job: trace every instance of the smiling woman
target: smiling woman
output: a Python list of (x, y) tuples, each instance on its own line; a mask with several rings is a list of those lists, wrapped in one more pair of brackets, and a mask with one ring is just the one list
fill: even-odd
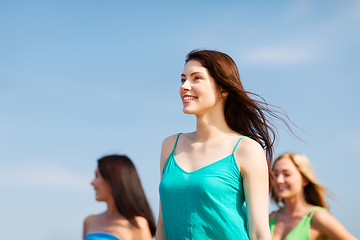
[(274, 212), (270, 215), (270, 227), (273, 240), (292, 239), (302, 240), (325, 239), (345, 239), (350, 240), (355, 238), (325, 209), (329, 207), (324, 196), (325, 190), (317, 181), (309, 161), (305, 155), (297, 153), (284, 153), (277, 158), (274, 162), (273, 169), (279, 187), (277, 190), (272, 187), (271, 194), (272, 198), (277, 205), (282, 204), (283, 205), (278, 211)]
[(275, 138), (273, 129), (269, 126), (267, 115), (277, 116), (269, 110), (267, 105), (249, 97), (249, 93), (243, 89), (236, 64), (227, 54), (216, 51), (206, 50), (195, 51), (188, 54), (183, 72), (181, 76), (180, 97), (182, 101), (184, 113), (196, 115), (196, 131), (189, 133), (182, 133), (173, 135), (165, 139), (163, 143), (160, 163), (162, 176), (160, 184), (160, 209), (156, 236), (157, 240), (164, 239), (262, 239), (268, 240), (271, 238), (268, 222), (268, 200), (269, 172), (272, 159), (273, 145)]
[[(180, 96), (183, 101), (183, 112), (187, 114), (194, 114), (198, 116), (205, 113), (209, 109), (213, 107), (217, 104), (222, 105), (222, 101), (218, 101), (221, 95), (218, 94), (218, 90), (215, 82), (213, 78), (209, 76), (207, 69), (202, 66), (200, 62), (196, 61), (189, 61), (187, 64), (183, 74), (181, 74), (181, 79), (182, 85), (180, 89)], [(223, 111), (220, 106), (219, 110)]]

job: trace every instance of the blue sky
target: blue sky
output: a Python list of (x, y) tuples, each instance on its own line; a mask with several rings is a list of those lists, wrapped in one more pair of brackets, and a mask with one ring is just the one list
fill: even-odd
[(360, 98), (358, 93), (360, 69), (360, 5), (359, 1), (265, 1), (251, 2), (229, 1), (94, 1), (4, 1), (0, 2), (0, 141), (0, 239), (36, 239), (40, 240), (81, 239), (83, 217), (105, 210), (105, 205), (95, 201), (93, 190), (89, 183), (93, 177), (97, 159), (106, 154), (127, 154), (135, 163), (140, 174), (145, 190), (156, 217), (158, 212), (159, 157), (162, 140), (170, 134), (195, 130), (195, 117), (183, 114), (178, 88), (186, 54), (195, 48), (214, 49), (228, 53), (236, 61), (245, 88), (261, 95), (270, 103), (281, 107), (301, 129), (293, 129), (303, 142), (291, 135), (281, 123), (277, 123), (280, 135), (276, 155), (286, 151), (295, 151), (305, 153), (313, 163), (318, 178), (337, 198), (330, 199), (331, 211), (355, 236), (360, 237), (360, 231), (357, 225), (360, 176), (358, 170), (360, 166)]

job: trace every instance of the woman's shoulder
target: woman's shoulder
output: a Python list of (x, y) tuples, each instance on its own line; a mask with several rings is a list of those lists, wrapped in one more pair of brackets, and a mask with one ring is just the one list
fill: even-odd
[(189, 137), (193, 138), (193, 136), (195, 133), (196, 132), (191, 132), (187, 133), (179, 132), (180, 133), (176, 133), (171, 135), (167, 137), (163, 140), (163, 143), (173, 142), (174, 143), (179, 136), (179, 139), (181, 135), (181, 138), (189, 138)]
[(167, 137), (163, 140), (162, 146), (164, 149), (164, 145), (166, 147), (172, 146), (171, 145), (173, 146), (175, 142), (177, 137), (178, 137), (179, 133), (175, 134), (174, 134)]
[(255, 151), (263, 151), (263, 149), (259, 143), (251, 138), (246, 136), (241, 136), (241, 141), (240, 139), (239, 145), (236, 150), (247, 153), (252, 153)]
[(171, 135), (167, 137), (163, 140), (162, 147), (162, 151), (168, 153), (170, 153), (174, 147), (176, 143), (177, 139), (182, 139), (191, 137), (194, 133), (178, 133)]
[(322, 229), (327, 225), (328, 225), (329, 220), (334, 219), (334, 218), (330, 212), (325, 208), (314, 206), (309, 212), (309, 216), (312, 215), (311, 220), (311, 225), (316, 229)]
[(149, 226), (149, 224), (146, 218), (140, 216), (136, 216), (138, 217), (135, 217), (135, 221), (136, 221), (139, 227), (137, 230), (138, 232), (138, 238), (136, 239), (148, 239), (150, 240), (152, 238), (151, 233)]
[(329, 211), (326, 208), (322, 208), (318, 207), (311, 220), (311, 227), (319, 232), (323, 235), (330, 239), (356, 239)]
[(166, 161), (171, 153), (175, 145), (176, 140), (179, 134), (173, 134), (173, 135), (166, 137), (163, 141), (161, 149), (160, 166), (161, 173)]
[(93, 220), (95, 220), (97, 215), (91, 215), (87, 216), (84, 220), (84, 224), (86, 225), (89, 225), (95, 221)]
[(136, 221), (140, 228), (148, 228), (149, 225), (147, 220), (146, 218), (141, 216), (137, 216), (136, 218), (135, 216), (135, 221)]
[(104, 213), (100, 213), (98, 214), (94, 214), (87, 216), (84, 220), (84, 224), (86, 224), (90, 225), (96, 221), (96, 219), (102, 218), (100, 217), (104, 215)]
[[(245, 165), (251, 164), (249, 165), (255, 164), (255, 165), (264, 163), (264, 159), (266, 163), (266, 157), (263, 149), (261, 145), (256, 141), (248, 137), (243, 137), (235, 150), (235, 157), (237, 161), (241, 164), (247, 164)], [(247, 161), (250, 160), (252, 161)]]
[(83, 231), (84, 229), (84, 236), (88, 233), (89, 229), (91, 229), (94, 224), (95, 221), (96, 223), (96, 217), (97, 219), (98, 215), (91, 215), (87, 216), (84, 220), (83, 227), (84, 225)]
[(312, 223), (313, 222), (315, 224), (321, 224), (326, 223), (328, 218), (333, 216), (331, 214), (326, 208), (324, 208), (316, 206), (314, 206), (311, 211), (313, 211)]

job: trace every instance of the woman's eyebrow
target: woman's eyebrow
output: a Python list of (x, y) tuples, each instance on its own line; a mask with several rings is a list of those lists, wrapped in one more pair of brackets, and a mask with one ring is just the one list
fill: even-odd
[[(191, 76), (197, 74), (205, 74), (201, 72), (194, 72), (189, 75)], [(185, 77), (187, 76), (183, 73), (180, 75)]]

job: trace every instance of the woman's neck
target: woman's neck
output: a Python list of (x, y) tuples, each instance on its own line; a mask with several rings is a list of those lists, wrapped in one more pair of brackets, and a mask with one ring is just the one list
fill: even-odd
[(106, 201), (107, 205), (107, 209), (105, 213), (106, 217), (110, 218), (119, 217), (120, 215), (115, 204), (114, 198), (110, 200)]
[(304, 197), (298, 197), (294, 198), (284, 199), (284, 206), (285, 214), (293, 216), (294, 215), (302, 215), (304, 211), (309, 208), (310, 204), (307, 203)]
[(197, 117), (196, 132), (196, 137), (198, 141), (204, 141), (209, 139), (214, 138), (219, 136), (219, 134), (234, 134), (234, 131), (230, 129), (230, 128), (227, 124), (223, 115), (224, 114), (219, 114), (219, 115), (215, 117), (207, 116)]

